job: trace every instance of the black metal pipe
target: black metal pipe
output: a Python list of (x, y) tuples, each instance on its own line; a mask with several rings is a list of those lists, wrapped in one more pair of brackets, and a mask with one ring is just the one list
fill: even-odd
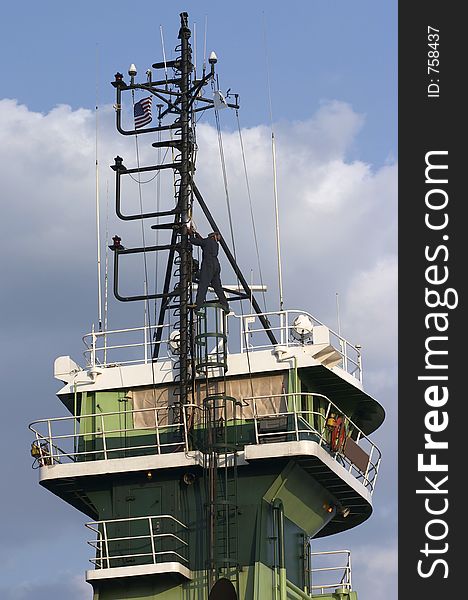
[(127, 302), (152, 299), (160, 299), (164, 298), (166, 299), (178, 296), (179, 292), (178, 291), (168, 292), (164, 292), (160, 294), (149, 294), (130, 296), (122, 296), (119, 292), (119, 255), (132, 253), (132, 249), (127, 249), (123, 250), (118, 250), (114, 252), (114, 295), (116, 299), (123, 302)]
[(122, 126), (121, 107), (122, 93), (122, 89), (131, 89), (126, 86), (117, 85), (116, 88), (116, 129), (123, 135), (134, 135), (142, 133), (147, 133), (160, 131), (174, 129), (178, 128), (178, 124), (173, 123), (169, 125), (165, 126), (161, 126), (149, 128), (145, 128), (129, 130), (125, 130)]
[(115, 164), (110, 166), (116, 173), (115, 191), (116, 197), (116, 215), (122, 220), (136, 220), (150, 218), (155, 218), (163, 216), (178, 215), (178, 209), (176, 208), (168, 211), (164, 211), (144, 213), (140, 213), (128, 215), (123, 214), (121, 208), (121, 176), (128, 173), (127, 169), (122, 164), (122, 160), (120, 157), (115, 157)]

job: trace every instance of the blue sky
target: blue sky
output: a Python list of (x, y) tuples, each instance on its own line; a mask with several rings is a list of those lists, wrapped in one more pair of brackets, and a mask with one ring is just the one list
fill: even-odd
[[(167, 56), (175, 45), (181, 10), (188, 10), (191, 24), (197, 23), (198, 56), (201, 63), (205, 18), (208, 18), (207, 51), (216, 50), (221, 89), (230, 88), (241, 95), (240, 116), (256, 210), (267, 223), (260, 234), (266, 278), (274, 279), (273, 239), (267, 234), (271, 161), (266, 59), (268, 54), (275, 132), (277, 137), (279, 198), (281, 207), (286, 305), (307, 310), (335, 328), (335, 292), (339, 290), (343, 335), (363, 344), (366, 388), (387, 408), (387, 422), (374, 438), (384, 451), (383, 467), (375, 498), (374, 516), (361, 527), (323, 543), (325, 548), (350, 547), (354, 556), (354, 581), (360, 600), (394, 600), (396, 596), (396, 292), (397, 2), (341, 1), (238, 2), (190, 1), (183, 3), (105, 1), (72, 3), (46, 0), (2, 7), (0, 42), (3, 70), (0, 80), (0, 119), (3, 216), (0, 226), (5, 257), (1, 264), (2, 374), (5, 401), (11, 404), (2, 423), (3, 472), (8, 492), (1, 497), (2, 525), (0, 595), (5, 600), (91, 598), (91, 587), (82, 583), (89, 556), (84, 517), (40, 487), (30, 465), (28, 423), (36, 419), (64, 414), (55, 394), (59, 386), (52, 376), (53, 359), (66, 353), (81, 360), (81, 338), (95, 320), (94, 207), (94, 111), (97, 88), (101, 118), (102, 186), (109, 176), (107, 166), (116, 154), (130, 152), (113, 130), (113, 75), (135, 62), (140, 73), (161, 58), (160, 25), (163, 29)], [(209, 120), (199, 127), (199, 185), (208, 200), (223, 192), (206, 165), (219, 160), (213, 147), (214, 131)], [(239, 161), (234, 120), (223, 114), (228, 175), (238, 172)], [(242, 223), (241, 182), (230, 176), (238, 224)], [(115, 325), (129, 325), (122, 307), (115, 306)], [(240, 265), (249, 272), (249, 253), (240, 249)], [(238, 226), (237, 236), (248, 239), (249, 233)]]
[(205, 23), (207, 18), (207, 50), (215, 49), (220, 61), (221, 87), (230, 87), (240, 93), (242, 104), (242, 122), (244, 126), (269, 122), (266, 76), (266, 53), (268, 49), (274, 119), (303, 119), (323, 101), (339, 98), (351, 104), (356, 112), (366, 114), (366, 130), (352, 150), (357, 157), (380, 164), (396, 152), (396, 134), (397, 14), (395, 2), (378, 3), (367, 0), (351, 2), (343, 0), (316, 1), (294, 0), (287, 2), (239, 2), (189, 1), (184, 3), (140, 1), (137, 6), (121, 0), (95, 2), (84, 0), (78, 3), (47, 1), (20, 5), (9, 3), (3, 7), (0, 42), (5, 70), (0, 87), (2, 96), (16, 98), (33, 110), (45, 112), (58, 103), (70, 104), (73, 108), (94, 106), (96, 98), (96, 78), (99, 85), (99, 98), (102, 103), (113, 101), (113, 89), (108, 84), (115, 72), (124, 69), (133, 61), (142, 73), (161, 53), (160, 30), (162, 25), (167, 55), (171, 52), (178, 29), (178, 13), (187, 10), (192, 24), (197, 23), (198, 57), (202, 58)]

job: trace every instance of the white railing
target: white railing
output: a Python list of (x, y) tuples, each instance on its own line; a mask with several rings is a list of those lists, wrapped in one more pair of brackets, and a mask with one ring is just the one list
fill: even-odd
[(86, 523), (86, 527), (96, 533), (96, 539), (86, 542), (96, 550), (96, 556), (90, 559), (97, 569), (109, 568), (142, 564), (157, 564), (174, 561), (188, 563), (187, 549), (189, 544), (185, 538), (188, 530), (186, 525), (171, 515), (156, 515), (152, 516), (96, 521)]
[[(32, 454), (40, 467), (61, 463), (90, 461), (174, 452), (188, 452), (191, 448), (191, 430), (202, 427), (203, 420), (202, 407), (188, 403), (181, 412), (181, 423), (175, 422), (176, 416), (172, 407), (160, 407), (95, 413), (77, 417), (71, 416), (37, 420), (28, 426), (35, 436), (32, 446)], [(349, 417), (343, 414), (338, 407), (324, 395), (298, 393), (243, 398), (243, 407), (237, 409), (237, 425), (253, 428), (251, 443), (246, 436), (246, 443), (262, 444), (283, 441), (313, 440), (340, 464), (373, 494), (381, 460), (381, 452)], [(314, 410), (305, 410), (301, 404), (321, 399), (321, 406)], [(280, 403), (288, 408), (280, 411)], [(269, 411), (266, 406), (279, 407)]]
[[(287, 347), (295, 347), (314, 343), (312, 331), (309, 339), (301, 339), (297, 334), (293, 335), (294, 330), (293, 321), (301, 315), (308, 317), (313, 326), (326, 326), (322, 322), (312, 315), (304, 311), (292, 310), (285, 310), (277, 312), (267, 312), (262, 314), (268, 321), (270, 325), (269, 329), (275, 336), (279, 345)], [(271, 348), (273, 344), (265, 339), (264, 329), (256, 312), (240, 317), (240, 337), (241, 343), (240, 352), (260, 350)], [(360, 346), (352, 344), (340, 335), (327, 327), (330, 335), (330, 344), (341, 354), (341, 368), (362, 382), (362, 359)]]
[(330, 594), (330, 590), (335, 590), (340, 588), (348, 591), (352, 591), (352, 579), (351, 554), (349, 550), (335, 550), (337, 551), (309, 552), (308, 556), (310, 563), (307, 570), (309, 578), (308, 587), (309, 594), (313, 595), (322, 594)]
[[(253, 405), (256, 444), (283, 441), (298, 441), (310, 439), (316, 442), (328, 452), (373, 494), (381, 461), (381, 452), (352, 420), (324, 395), (301, 393), (297, 393), (253, 397), (244, 399)], [(319, 410), (303, 410), (300, 405), (302, 399), (321, 398), (327, 403)], [(284, 411), (278, 410), (266, 414), (263, 407), (260, 412), (256, 409), (259, 403), (264, 405), (267, 400), (279, 407), (281, 399), (289, 409)], [(357, 445), (360, 449), (359, 453), (364, 464), (357, 466), (352, 451), (348, 450), (348, 445)], [(348, 442), (349, 437), (352, 441)]]
[[(146, 364), (151, 362), (155, 344), (154, 338), (157, 334), (161, 335), (159, 357), (169, 358), (173, 357), (168, 347), (172, 328), (168, 323), (161, 326), (146, 326), (102, 332), (91, 331), (82, 338), (86, 348), (84, 354), (87, 366), (107, 366), (133, 364)], [(293, 320), (300, 315), (306, 315), (314, 326), (325, 326), (321, 321), (304, 311), (288, 310), (276, 312), (254, 313), (242, 315), (231, 314), (227, 317), (229, 326), (236, 318), (239, 322), (239, 336), (229, 335), (229, 352), (232, 353), (270, 349), (275, 347), (269, 339), (259, 317), (265, 317), (269, 324), (268, 330), (272, 332), (281, 346), (292, 347), (313, 343), (313, 332), (312, 339), (299, 339), (293, 335)], [(362, 360), (360, 347), (352, 344), (332, 330), (327, 328), (330, 334), (330, 343), (341, 355), (341, 368), (362, 382)]]
[[(136, 364), (146, 364), (152, 361), (152, 355), (156, 345), (155, 338), (159, 333), (161, 339), (157, 344), (161, 346), (166, 350), (172, 328), (168, 323), (161, 326), (144, 326), (131, 328), (97, 332), (93, 330), (82, 338), (87, 349), (83, 352), (87, 366), (105, 366)], [(163, 355), (167, 358), (168, 352)], [(160, 351), (159, 356), (163, 356)]]
[[(191, 404), (185, 406), (182, 412), (182, 423), (173, 423), (173, 409), (169, 407), (159, 407), (131, 410), (95, 413), (78, 417), (71, 416), (38, 420), (30, 424), (29, 428), (35, 435), (32, 451), (40, 466), (62, 463), (90, 460), (101, 460), (146, 454), (160, 454), (178, 450), (187, 451), (189, 445), (188, 432), (193, 414), (199, 407)], [(143, 420), (150, 421), (150, 425), (135, 426), (135, 420), (138, 416)]]

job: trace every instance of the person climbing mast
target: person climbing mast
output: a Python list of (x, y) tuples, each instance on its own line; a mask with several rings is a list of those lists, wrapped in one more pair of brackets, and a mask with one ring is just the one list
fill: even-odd
[(189, 226), (188, 230), (190, 242), (194, 245), (201, 247), (202, 251), (202, 261), (199, 274), (199, 279), (196, 300), (194, 307), (198, 312), (205, 301), (208, 288), (211, 285), (218, 297), (220, 303), (225, 311), (229, 312), (229, 305), (221, 285), (220, 274), (220, 266), (218, 258), (219, 242), (221, 235), (217, 232), (212, 232), (205, 239), (194, 230), (193, 226)]

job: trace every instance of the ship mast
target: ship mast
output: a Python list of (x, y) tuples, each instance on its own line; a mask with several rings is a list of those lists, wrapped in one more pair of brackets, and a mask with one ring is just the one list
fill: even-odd
[[(172, 234), (168, 244), (133, 248), (124, 248), (118, 237), (110, 247), (114, 252), (114, 296), (123, 302), (161, 299), (158, 322), (155, 330), (153, 360), (158, 358), (165, 315), (168, 310), (173, 310), (177, 320), (174, 326), (178, 343), (178, 355), (176, 379), (179, 411), (188, 402), (191, 391), (191, 382), (194, 376), (191, 328), (191, 310), (189, 306), (191, 297), (193, 261), (187, 226), (191, 221), (194, 196), (212, 229), (220, 231), (193, 179), (194, 172), (195, 114), (215, 107), (214, 99), (203, 97), (203, 88), (215, 78), (216, 57), (213, 52), (209, 59), (210, 67), (208, 73), (204, 70), (201, 79), (193, 79), (194, 67), (192, 62), (191, 33), (188, 24), (188, 14), (184, 11), (180, 16), (179, 44), (176, 49), (179, 54), (177, 59), (153, 64), (153, 70), (164, 70), (167, 78), (153, 81), (150, 73), (145, 83), (135, 83), (136, 71), (130, 71), (130, 84), (125, 83), (121, 73), (117, 73), (112, 83), (116, 89), (116, 123), (118, 131), (124, 135), (133, 135), (158, 132), (171, 132), (171, 138), (153, 143), (152, 147), (173, 149), (178, 153), (173, 162), (130, 169), (125, 168), (122, 157), (116, 157), (112, 167), (116, 174), (116, 210), (118, 217), (124, 220), (157, 218), (158, 222), (151, 229), (171, 230)], [(126, 175), (151, 171), (161, 172), (162, 169), (173, 169), (175, 173), (176, 204), (174, 209), (133, 215), (123, 214), (121, 207), (121, 178)], [(147, 289), (141, 295), (123, 296), (119, 290), (119, 262), (123, 255), (154, 252), (169, 251), (162, 291), (152, 293)], [(122, 92), (138, 90), (146, 91), (162, 103), (158, 116), (159, 126), (127, 130), (122, 127)], [(220, 243), (243, 291), (231, 293), (230, 301), (249, 298), (272, 344), (276, 344), (276, 340), (267, 319), (252, 294), (248, 284), (227, 244), (222, 237)], [(237, 94), (235, 103), (227, 103), (228, 107), (238, 109)], [(161, 223), (162, 217), (172, 217), (174, 221)], [(173, 69), (175, 75), (171, 78), (167, 76), (168, 69)], [(171, 282), (175, 279), (172, 291)]]
[(191, 84), (191, 75), (193, 68), (191, 47), (189, 41), (191, 34), (188, 24), (188, 13), (181, 13), (181, 25), (179, 36), (181, 43), (181, 80), (180, 84), (181, 102), (181, 113), (180, 117), (181, 133), (181, 162), (180, 173), (181, 179), (179, 205), (181, 219), (179, 228), (180, 244), (179, 254), (180, 258), (180, 379), (179, 387), (180, 393), (180, 404), (186, 405), (188, 397), (189, 361), (189, 311), (188, 306), (191, 263), (191, 250), (189, 246), (187, 227), (190, 220), (192, 195), (191, 190), (192, 173), (194, 169), (193, 160), (193, 152), (192, 119), (190, 90)]

